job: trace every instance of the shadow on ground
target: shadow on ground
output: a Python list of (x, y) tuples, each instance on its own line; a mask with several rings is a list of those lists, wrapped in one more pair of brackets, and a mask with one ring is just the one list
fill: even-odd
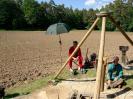
[(126, 80), (133, 79), (133, 75), (124, 75), (124, 79)]
[[(3, 98), (5, 99), (9, 99), (14, 98), (18, 96), (20, 96), (20, 94), (18, 93), (14, 93), (12, 94), (8, 94)], [(22, 95), (26, 95), (30, 93), (24, 93), (26, 94), (22, 94)]]
[(128, 87), (127, 87), (125, 88), (124, 89), (119, 91), (112, 94), (107, 95), (107, 98), (114, 98), (125, 93), (130, 91), (132, 89)]
[(19, 93), (15, 93), (11, 94), (7, 94), (4, 98), (4, 99), (8, 99), (16, 97), (20, 95)]

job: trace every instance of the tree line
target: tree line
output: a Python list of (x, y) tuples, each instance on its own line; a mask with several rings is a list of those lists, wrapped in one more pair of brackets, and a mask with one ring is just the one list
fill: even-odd
[[(0, 0), (0, 29), (13, 30), (45, 30), (47, 29), (49, 25), (59, 22), (63, 22), (67, 24), (68, 24), (71, 29), (84, 29), (89, 28), (96, 18), (96, 13), (97, 13), (104, 10), (111, 11), (113, 12), (112, 15), (116, 20), (118, 24), (119, 24), (127, 31), (133, 31), (133, 0), (116, 0), (112, 3), (109, 4), (105, 6), (100, 9), (95, 9), (97, 10), (91, 9), (84, 9), (80, 10), (78, 9), (74, 9), (71, 7), (65, 7), (64, 4), (60, 5), (56, 5), (53, 0), (50, 0), (50, 2), (43, 2), (39, 3), (35, 0)], [(106, 29), (110, 31), (115, 31), (116, 29), (116, 27), (109, 21), (111, 20), (107, 20), (107, 22)], [(95, 28), (97, 30), (101, 29), (101, 21), (100, 21)]]

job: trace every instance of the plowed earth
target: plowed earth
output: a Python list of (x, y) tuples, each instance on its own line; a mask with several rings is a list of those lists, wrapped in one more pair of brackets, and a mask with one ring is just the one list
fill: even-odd
[[(58, 41), (58, 35), (45, 35), (45, 31), (0, 31), (0, 83), (4, 85), (8, 88), (13, 86), (17, 86), (26, 82), (27, 82), (43, 77), (45, 77), (51, 74), (55, 74), (59, 69), (61, 67), (60, 58), (60, 49)], [(121, 57), (121, 53), (119, 50), (119, 46), (121, 45), (125, 45), (129, 46), (129, 50), (127, 53), (127, 55), (129, 59), (133, 59), (133, 48), (124, 37), (120, 32), (107, 32), (106, 34), (105, 55), (109, 56), (110, 58), (116, 55)], [(75, 40), (80, 41), (87, 31), (87, 30), (76, 30), (66, 34), (61, 34), (62, 42), (62, 52), (63, 62), (66, 62), (65, 61), (68, 56), (68, 50), (71, 45), (72, 45), (72, 41)], [(94, 52), (98, 53), (100, 41), (100, 32), (96, 31), (94, 31), (86, 40), (81, 48), (84, 59), (86, 53), (86, 49), (89, 48), (89, 51), (88, 56), (93, 52)], [(128, 34), (133, 41), (133, 33), (128, 33)]]

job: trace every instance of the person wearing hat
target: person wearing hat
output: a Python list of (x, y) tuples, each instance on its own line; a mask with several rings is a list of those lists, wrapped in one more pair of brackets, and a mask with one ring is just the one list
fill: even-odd
[[(79, 48), (77, 52), (75, 54), (69, 61), (69, 68), (71, 72), (73, 72), (72, 65), (73, 60), (74, 61), (78, 61), (78, 66), (79, 64), (78, 70), (81, 70), (83, 66), (82, 64), (83, 58), (81, 53), (81, 49)], [(69, 49), (69, 56), (72, 54), (76, 47), (77, 47), (78, 43), (77, 41), (73, 41), (73, 47), (72, 45)]]
[(119, 62), (119, 58), (120, 57), (117, 56), (113, 57), (113, 59), (111, 63), (109, 64), (108, 65), (107, 77), (108, 81), (108, 83), (107, 81), (108, 85), (112, 84), (115, 80), (116, 81), (120, 80), (123, 76), (123, 70), (121, 64), (117, 63)]

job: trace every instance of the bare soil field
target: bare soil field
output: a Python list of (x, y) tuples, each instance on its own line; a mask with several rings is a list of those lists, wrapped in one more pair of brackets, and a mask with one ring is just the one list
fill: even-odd
[[(55, 74), (58, 71), (61, 66), (60, 59), (60, 53), (58, 39), (58, 35), (45, 35), (45, 31), (0, 31), (0, 82), (8, 88), (10, 87), (17, 86), (42, 77), (45, 77), (51, 74)], [(133, 48), (124, 37), (120, 32), (108, 32), (107, 31), (106, 36), (105, 55), (109, 56), (110, 58), (116, 55), (121, 57), (121, 53), (119, 50), (119, 46), (121, 45), (125, 45), (129, 46), (129, 50), (127, 53), (127, 55), (129, 59), (133, 59)], [(62, 34), (61, 36), (63, 45), (62, 46), (63, 62), (65, 61), (68, 56), (68, 50), (74, 40), (80, 41), (87, 31), (88, 30), (75, 30), (68, 33)], [(100, 36), (100, 32), (96, 31), (94, 31), (88, 38), (85, 42), (81, 48), (83, 56), (84, 58), (86, 53), (86, 49), (89, 48), (89, 53), (90, 55), (93, 51), (94, 52), (98, 53), (99, 48)], [(133, 41), (133, 33), (128, 33), (128, 34)]]

